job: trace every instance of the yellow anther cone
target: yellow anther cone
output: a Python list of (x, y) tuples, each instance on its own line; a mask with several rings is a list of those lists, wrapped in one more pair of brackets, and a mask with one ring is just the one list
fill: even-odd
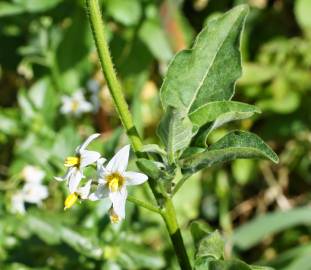
[(67, 157), (64, 162), (64, 166), (69, 167), (75, 166), (79, 164), (80, 160), (79, 157)]
[(67, 197), (64, 203), (64, 210), (71, 208), (76, 202), (78, 198), (78, 194), (74, 192), (74, 193), (71, 194), (67, 196)]

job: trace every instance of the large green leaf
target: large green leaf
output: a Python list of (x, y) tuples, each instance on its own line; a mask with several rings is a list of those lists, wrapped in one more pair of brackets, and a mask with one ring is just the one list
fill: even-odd
[(166, 110), (170, 105), (185, 112), (185, 114), (190, 113), (209, 102), (223, 100), (230, 100), (234, 93), (235, 80), (241, 75), (241, 60), (239, 48), (241, 33), (248, 10), (247, 6), (242, 5), (233, 9), (222, 16), (210, 21), (198, 36), (192, 49), (183, 51), (177, 54), (171, 63), (161, 89), (161, 98), (163, 106)]
[(191, 140), (192, 136), (192, 124), (188, 117), (179, 111), (171, 107), (169, 107), (166, 113), (162, 119), (159, 125), (157, 132), (158, 135), (165, 146), (169, 157), (173, 157), (176, 152), (180, 150), (184, 150), (189, 144)]
[(255, 113), (260, 113), (260, 110), (255, 106), (239, 102), (231, 101), (214, 101), (216, 102), (211, 102), (204, 105), (189, 114), (189, 117), (193, 124), (200, 127), (209, 122), (214, 121), (212, 129), (215, 129), (224, 124), (230, 121), (248, 118)]
[(302, 224), (311, 224), (311, 211), (310, 207), (302, 207), (294, 209), (287, 211), (280, 211), (262, 216), (258, 217), (252, 221), (241, 226), (237, 228), (234, 234), (233, 239), (234, 245), (242, 249), (247, 249), (252, 247), (262, 241), (266, 237), (272, 234), (277, 233), (288, 228)]
[(196, 154), (185, 159), (182, 163), (183, 169), (188, 170), (194, 172), (200, 169), (228, 161), (234, 160), (240, 158), (258, 158), (267, 159), (271, 160), (276, 163), (278, 162), (278, 157), (265, 142), (256, 135), (248, 132), (242, 131), (232, 131), (218, 141), (203, 152)]

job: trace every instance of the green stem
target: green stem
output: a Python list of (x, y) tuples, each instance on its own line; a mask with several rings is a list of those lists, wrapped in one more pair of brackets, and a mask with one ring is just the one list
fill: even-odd
[(117, 110), (123, 125), (132, 143), (135, 152), (139, 152), (143, 144), (140, 139), (137, 131), (134, 125), (127, 103), (123, 94), (121, 86), (117, 78), (113, 65), (108, 45), (106, 41), (105, 34), (106, 30), (102, 20), (101, 13), (98, 2), (98, 0), (86, 0), (86, 5), (93, 34), (98, 54), (102, 69)]
[(162, 216), (164, 220), (172, 242), (179, 264), (182, 270), (190, 270), (192, 269), (189, 260), (185, 247), (179, 226), (176, 217), (174, 206), (171, 199), (166, 199), (164, 206), (162, 210)]
[[(122, 89), (113, 66), (109, 49), (105, 36), (105, 32), (106, 30), (102, 18), (98, 0), (86, 0), (86, 9), (88, 13), (91, 27), (102, 69), (118, 113), (122, 123), (127, 133), (136, 154), (143, 157), (148, 158), (146, 154), (140, 152), (143, 144), (134, 125), (127, 103), (123, 94)], [(149, 179), (148, 183), (157, 201), (158, 205), (164, 206), (161, 211), (161, 215), (165, 222), (179, 262), (181, 269), (186, 270), (191, 269), (190, 264), (177, 221), (175, 211), (172, 202), (170, 198), (164, 198), (162, 194), (158, 192), (156, 188), (157, 184), (155, 179)]]
[(161, 212), (159, 208), (153, 205), (140, 200), (135, 198), (135, 197), (128, 195), (127, 200), (137, 205), (147, 209), (153, 212), (155, 212), (159, 214), (161, 214)]

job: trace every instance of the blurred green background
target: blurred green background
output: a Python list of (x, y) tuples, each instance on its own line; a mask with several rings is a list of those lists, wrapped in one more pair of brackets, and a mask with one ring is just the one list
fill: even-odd
[[(236, 128), (253, 131), (262, 137), (279, 154), (280, 162), (277, 166), (265, 161), (237, 160), (221, 167), (205, 170), (192, 176), (174, 199), (189, 254), (194, 255), (193, 242), (189, 230), (191, 222), (199, 219), (202, 226), (220, 230), (226, 241), (226, 257), (238, 257), (249, 263), (271, 266), (276, 269), (295, 270), (311, 270), (311, 209), (309, 205), (311, 178), (311, 5), (309, 0), (101, 0), (103, 14), (108, 26), (110, 46), (114, 62), (137, 126), (146, 143), (158, 142), (154, 132), (161, 115), (158, 92), (168, 65), (174, 54), (180, 50), (191, 46), (195, 36), (210, 19), (241, 3), (249, 3), (250, 9), (242, 39), (243, 75), (236, 87), (236, 100), (257, 105), (264, 113), (212, 133), (211, 142), (218, 139), (229, 129)], [(53, 176), (64, 174), (63, 161), (85, 137), (96, 131), (103, 135), (90, 147), (101, 152), (107, 158), (111, 157), (117, 148), (128, 142), (115, 112), (99, 64), (82, 0), (0, 0), (0, 269), (178, 269), (164, 226), (158, 216), (127, 203), (127, 220), (118, 226), (111, 226), (107, 214), (107, 205), (105, 201), (78, 204), (69, 211), (63, 212), (63, 202), (66, 194), (64, 185), (54, 181)], [(30, 187), (35, 194), (21, 200), (20, 194)], [(132, 192), (142, 198), (149, 195), (139, 188)], [(130, 166), (135, 167), (134, 160)]]

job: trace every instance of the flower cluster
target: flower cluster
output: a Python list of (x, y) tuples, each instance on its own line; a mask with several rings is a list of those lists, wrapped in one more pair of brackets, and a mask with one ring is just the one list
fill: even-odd
[(26, 213), (25, 203), (29, 203), (39, 205), (41, 205), (42, 201), (48, 197), (48, 190), (46, 186), (42, 184), (42, 182), (45, 176), (44, 172), (36, 167), (32, 166), (26, 166), (22, 171), (22, 176), (25, 182), (22, 189), (13, 194), (12, 199), (11, 197), (12, 212), (22, 214)]
[[(128, 165), (130, 146), (126, 145), (116, 153), (112, 159), (108, 162), (98, 152), (86, 150), (86, 147), (101, 134), (93, 134), (86, 139), (85, 142), (78, 146), (75, 152), (75, 156), (67, 157), (63, 165), (69, 168), (63, 177), (55, 177), (56, 180), (61, 181), (67, 181), (69, 194), (65, 201), (65, 209), (71, 208), (78, 199), (95, 201), (106, 198), (109, 198), (112, 205), (110, 211), (110, 218), (113, 223), (116, 223), (125, 218), (125, 207), (127, 196), (127, 185), (138, 185), (144, 183), (148, 178), (147, 176), (141, 173), (129, 171), (126, 171)], [(80, 185), (82, 179), (85, 178), (83, 171), (86, 167), (92, 165), (96, 165), (97, 170), (96, 179), (89, 179), (84, 186)]]

